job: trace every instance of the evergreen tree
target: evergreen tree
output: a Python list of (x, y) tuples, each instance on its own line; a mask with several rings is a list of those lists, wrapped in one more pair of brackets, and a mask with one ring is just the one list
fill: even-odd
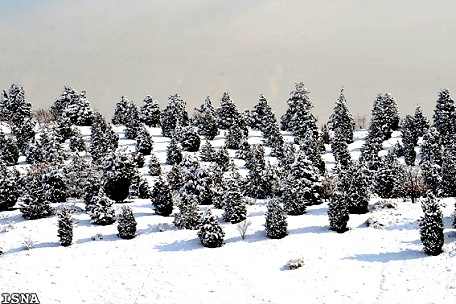
[(283, 207), (279, 204), (279, 200), (273, 198), (268, 202), (267, 207), (265, 228), (267, 237), (274, 239), (279, 239), (284, 238), (288, 234), (287, 229), (288, 224), (287, 219)]
[(345, 194), (348, 201), (348, 210), (350, 214), (362, 214), (368, 212), (368, 206), (370, 198), (368, 186), (366, 177), (364, 173), (366, 169), (363, 165), (359, 163), (355, 163), (348, 169), (349, 173), (349, 180), (343, 182), (348, 184), (348, 188), (346, 194)]
[(137, 167), (140, 168), (144, 167), (145, 161), (145, 159), (144, 154), (138, 151), (136, 151), (131, 153), (133, 159)]
[(223, 171), (227, 171), (229, 166), (230, 157), (227, 148), (224, 146), (217, 150), (215, 158), (215, 162), (219, 165), (222, 170)]
[(223, 217), (226, 222), (230, 222), (234, 224), (238, 223), (246, 219), (247, 215), (247, 210), (245, 200), (242, 194), (239, 177), (240, 179), (239, 173), (235, 170), (229, 171), (229, 177), (225, 185), (223, 200), (224, 200), (223, 205), (224, 212)]
[(69, 208), (65, 207), (63, 208), (57, 212), (58, 218), (58, 236), (60, 240), (60, 244), (65, 247), (70, 246), (72, 242), (73, 236), (73, 230), (74, 220), (72, 216), (71, 211)]
[(306, 213), (307, 208), (306, 204), (310, 204), (305, 200), (303, 190), (300, 186), (292, 182), (287, 180), (283, 184), (281, 191), (280, 201), (281, 201), (284, 207), (285, 211), (288, 215), (301, 215)]
[(53, 104), (50, 108), (50, 111), (55, 121), (55, 119), (57, 119), (62, 116), (62, 115), (69, 104), (74, 103), (74, 99), (75, 101), (77, 97), (77, 92), (70, 86), (64, 86), (63, 92), (61, 94), (59, 98), (56, 98)]
[(169, 165), (179, 164), (182, 160), (182, 153), (178, 145), (177, 141), (173, 136), (168, 146), (167, 147), (167, 154), (166, 163)]
[(142, 126), (141, 125), (138, 129), (137, 133), (136, 142), (136, 150), (144, 155), (149, 155), (151, 152), (153, 148), (153, 140), (150, 134), (146, 128)]
[(160, 175), (158, 180), (156, 181), (152, 190), (151, 197), (151, 201), (154, 208), (156, 214), (163, 216), (168, 216), (172, 213), (173, 209), (173, 197), (171, 189), (169, 185), (162, 175)]
[(102, 185), (101, 172), (99, 172), (95, 170), (94, 170), (88, 174), (86, 179), (83, 185), (83, 192), (84, 190), (83, 198), (86, 205), (85, 209), (87, 213), (91, 212), (95, 204), (94, 202), (94, 198), (98, 196), (98, 195), (102, 189)]
[(155, 100), (149, 95), (148, 95), (143, 99), (143, 104), (140, 109), (139, 118), (140, 116), (140, 121), (149, 127), (160, 127), (161, 123), (161, 110), (160, 110), (158, 102)]
[(268, 133), (268, 129), (269, 129), (271, 124), (277, 124), (277, 120), (273, 111), (267, 100), (264, 95), (260, 95), (258, 104), (254, 106), (254, 107), (250, 114), (251, 121), (251, 125), (252, 129), (259, 130), (264, 133)]
[(243, 140), (242, 138), (238, 151), (236, 151), (235, 156), (239, 159), (247, 160), (253, 157), (252, 148), (252, 147), (248, 142), (248, 138), (244, 138)]
[(201, 221), (201, 215), (199, 211), (198, 202), (195, 196), (186, 193), (182, 193), (179, 198), (177, 205), (179, 212), (175, 216), (175, 218), (173, 222), (175, 226), (181, 229), (185, 229), (196, 230), (198, 226)]
[(24, 182), (23, 183), (24, 187), (23, 192), (22, 204), (20, 204), (20, 210), (23, 218), (31, 220), (43, 218), (52, 215), (52, 209), (49, 202), (46, 198), (42, 185), (44, 170), (43, 166), (31, 166), (28, 170), (24, 178)]
[(187, 126), (189, 122), (188, 114), (185, 108), (186, 106), (186, 102), (182, 100), (180, 96), (176, 94), (169, 97), (169, 102), (161, 114), (161, 119), (162, 135), (166, 137), (171, 137), (175, 128), (179, 123), (183, 126)]
[(86, 142), (82, 137), (82, 135), (78, 128), (75, 128), (71, 130), (71, 134), (70, 138), (69, 147), (72, 152), (86, 152), (87, 150), (87, 146)]
[(415, 122), (413, 117), (407, 114), (401, 126), (402, 138), (403, 150), (406, 164), (411, 166), (414, 165), (415, 160), (416, 156), (415, 148), (413, 148), (417, 145), (418, 139), (418, 135)]
[(195, 128), (191, 127), (186, 127), (183, 131), (181, 140), (180, 141), (182, 148), (183, 151), (193, 152), (197, 152), (198, 151), (200, 146), (201, 140)]
[(239, 149), (240, 147), (241, 142), (244, 138), (244, 134), (240, 127), (237, 125), (232, 125), (225, 134), (225, 146), (229, 149)]
[(342, 136), (342, 131), (336, 131), (335, 130), (334, 135), (331, 139), (331, 147), (333, 154), (334, 157), (338, 166), (343, 169), (347, 168), (351, 161), (351, 156), (349, 152), (348, 147), (346, 140), (347, 139)]
[(133, 178), (130, 186), (129, 193), (130, 198), (146, 199), (150, 199), (151, 197), (151, 189), (146, 179), (138, 175), (134, 176)]
[(7, 166), (11, 166), (16, 165), (19, 158), (19, 149), (18, 147), (15, 139), (9, 136), (6, 136), (1, 130), (0, 133), (0, 164), (3, 164)]
[(436, 256), (442, 252), (442, 248), (444, 243), (444, 232), (443, 215), (441, 211), (434, 195), (429, 191), (426, 196), (422, 202), (422, 208), (424, 215), (421, 219), (419, 224), (420, 228), (420, 237), (424, 247), (424, 250), (427, 254)]
[(116, 106), (114, 114), (111, 121), (113, 125), (123, 125), (126, 123), (127, 115), (127, 110), (131, 101), (128, 100), (126, 96), (122, 96), (120, 101), (116, 103)]
[(353, 142), (353, 134), (355, 126), (355, 122), (352, 115), (347, 108), (347, 104), (346, 99), (344, 93), (344, 88), (342, 88), (340, 94), (340, 95), (333, 112), (329, 119), (329, 129), (334, 132), (334, 137), (338, 138), (348, 144)]
[(56, 168), (48, 167), (45, 171), (43, 177), (43, 187), (45, 198), (48, 201), (52, 203), (65, 202), (66, 200), (67, 186), (65, 182), (65, 179), (62, 173)]
[(0, 211), (4, 211), (10, 209), (8, 208), (14, 207), (17, 202), (20, 195), (20, 189), (17, 177), (4, 165), (0, 163)]
[(376, 171), (378, 167), (380, 160), (378, 153), (383, 149), (382, 142), (383, 142), (382, 137), (381, 129), (378, 123), (371, 123), (369, 127), (369, 132), (361, 149), (361, 155), (360, 160), (366, 167), (372, 173)]
[(119, 202), (123, 201), (128, 197), (130, 185), (133, 178), (137, 173), (137, 168), (132, 156), (122, 149), (107, 156), (103, 162), (103, 174), (102, 178), (103, 182), (103, 187), (106, 195), (112, 200)]
[(120, 214), (118, 216), (118, 224), (117, 228), (118, 232), (118, 236), (123, 239), (131, 239), (135, 237), (136, 235), (136, 228), (137, 224), (132, 210), (131, 207), (123, 205), (120, 210)]
[(69, 118), (72, 124), (80, 126), (89, 126), (92, 124), (93, 116), (93, 111), (90, 106), (90, 102), (86, 99), (86, 91), (83, 90), (79, 95), (74, 96), (64, 110), (63, 115)]
[(450, 94), (448, 89), (443, 89), (438, 93), (439, 97), (436, 103), (436, 107), (435, 108), (433, 117), (434, 125), (437, 130), (440, 134), (443, 140), (442, 142), (447, 142), (445, 141), (450, 140), (449, 135), (453, 134), (454, 126), (453, 118), (455, 114), (455, 105), (453, 100), (451, 99)]
[(215, 115), (215, 110), (212, 104), (209, 95), (205, 101), (203, 105), (198, 108), (196, 108), (197, 114), (194, 120), (194, 124), (197, 126), (199, 135), (204, 137), (209, 140), (213, 140), (219, 133), (217, 119)]
[(263, 132), (263, 137), (265, 140), (266, 145), (270, 147), (271, 149), (270, 155), (274, 157), (278, 157), (278, 158), (282, 157), (283, 153), (284, 153), (283, 148), (285, 143), (283, 137), (277, 124), (278, 123), (273, 123), (267, 128), (267, 132)]
[(107, 124), (105, 120), (100, 113), (95, 113), (93, 121), (91, 128), (91, 137), (89, 149), (94, 164), (102, 164), (103, 159), (106, 155), (115, 151), (118, 145), (118, 141), (119, 137), (112, 129), (111, 125)]
[(424, 181), (428, 188), (432, 190), (435, 195), (437, 193), (437, 189), (441, 179), (441, 171), (443, 160), (443, 152), (441, 143), (440, 134), (435, 127), (431, 126), (428, 130), (423, 137), (423, 140), (421, 148), (421, 155), (420, 166), (422, 170)]
[(445, 151), (444, 155), (447, 155), (443, 159), (441, 170), (440, 178), (437, 192), (440, 197), (456, 197), (456, 169), (455, 156), (455, 152), (447, 148)]
[(152, 176), (158, 176), (160, 175), (162, 171), (161, 169), (161, 165), (158, 159), (155, 154), (156, 153), (152, 153), (150, 156), (149, 162), (148, 164), (149, 174)]
[(345, 195), (340, 191), (336, 190), (333, 194), (332, 198), (328, 205), (328, 213), (330, 225), (331, 230), (335, 231), (339, 233), (342, 233), (348, 230), (347, 226), (349, 218), (348, 206)]
[(78, 198), (82, 198), (84, 194), (84, 185), (85, 185), (89, 175), (93, 172), (92, 164), (76, 153), (72, 158), (63, 168), (64, 183), (66, 186), (67, 191), (66, 194), (67, 197)]
[(213, 214), (209, 208), (202, 217), (199, 227), (198, 236), (203, 246), (211, 248), (221, 247), (224, 243), (225, 233), (220, 225), (217, 217)]
[(428, 119), (425, 117), (420, 106), (418, 104), (417, 106), (414, 115), (414, 119), (416, 127), (417, 135), (418, 137), (422, 137), (430, 126)]
[(224, 179), (223, 172), (221, 168), (217, 163), (213, 163), (207, 168), (208, 180), (211, 182), (207, 185), (209, 186), (210, 194), (214, 208), (223, 209), (224, 203), (225, 184)]
[(166, 178), (171, 190), (176, 191), (182, 187), (184, 183), (184, 178), (181, 170), (179, 166), (177, 165), (173, 165), (170, 170), (167, 174)]
[(141, 124), (139, 116), (139, 112), (136, 105), (132, 102), (129, 102), (126, 110), (125, 125), (124, 134), (127, 139), (131, 139), (135, 140), (138, 135), (139, 129), (141, 128)]
[(195, 156), (188, 154), (183, 160), (180, 165), (182, 171), (183, 179), (183, 185), (179, 190), (179, 194), (185, 193), (189, 195), (193, 195), (200, 205), (208, 205), (212, 203), (209, 188), (209, 177), (207, 172), (203, 169)]
[(385, 95), (378, 94), (373, 106), (371, 122), (369, 128), (370, 133), (375, 126), (377, 128), (375, 136), (378, 136), (377, 142), (382, 142), (387, 139), (391, 138), (392, 131), (397, 129), (400, 121), (399, 113), (397, 109), (397, 105), (394, 99), (390, 93), (386, 93)]
[(259, 166), (255, 166), (250, 169), (247, 176), (246, 183), (245, 195), (254, 198), (258, 199), (262, 199), (266, 198), (269, 194), (267, 187), (268, 185), (264, 180), (264, 173)]
[(115, 215), (115, 211), (113, 207), (114, 201), (104, 194), (101, 190), (98, 195), (94, 196), (92, 200), (92, 207), (88, 213), (91, 217), (91, 222), (98, 225), (104, 225), (102, 226), (113, 224), (116, 220)]
[(206, 139), (204, 144), (203, 144), (201, 148), (200, 155), (201, 160), (207, 162), (211, 162), (215, 161), (215, 155), (216, 151), (209, 141)]
[(373, 186), (374, 192), (379, 196), (383, 198), (393, 198), (393, 192), (395, 185), (397, 171), (396, 173), (393, 169), (392, 171), (391, 160), (387, 158), (395, 158), (391, 152), (390, 154), (381, 159), (378, 166), (377, 170), (374, 175), (374, 179)]
[(247, 136), (247, 128), (246, 123), (242, 116), (237, 107), (227, 92), (225, 92), (221, 99), (220, 106), (215, 111), (215, 115), (217, 119), (218, 127), (219, 129), (228, 130), (234, 125), (238, 125), (243, 131), (245, 136)]

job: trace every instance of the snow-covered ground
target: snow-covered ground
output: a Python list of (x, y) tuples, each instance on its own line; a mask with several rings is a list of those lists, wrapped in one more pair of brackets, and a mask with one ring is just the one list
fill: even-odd
[[(309, 207), (306, 215), (288, 217), (288, 236), (279, 240), (267, 239), (264, 228), (266, 206), (264, 200), (257, 200), (254, 205), (248, 207), (248, 220), (252, 223), (243, 241), (234, 225), (220, 221), (226, 234), (224, 247), (213, 249), (202, 247), (195, 231), (177, 229), (172, 225), (173, 218), (155, 215), (148, 200), (133, 200), (128, 204), (133, 208), (138, 224), (138, 236), (130, 241), (117, 238), (117, 225), (104, 226), (91, 225), (89, 216), (81, 212), (76, 213), (73, 244), (69, 247), (60, 247), (57, 235), (57, 220), (56, 216), (32, 221), (23, 220), (19, 210), (0, 212), (0, 246), (5, 253), (0, 257), (0, 292), (36, 292), (42, 303), (454, 303), (456, 299), (456, 233), (451, 227), (451, 215), (454, 210), (454, 199), (442, 200), (445, 228), (444, 252), (438, 256), (428, 256), (423, 252), (418, 229), (418, 221), (422, 213), (420, 205), (400, 200), (395, 202), (397, 208), (379, 208), (379, 198), (372, 198), (369, 213), (362, 215), (350, 215), (349, 232), (341, 234), (330, 231), (327, 213), (327, 204)], [(161, 161), (165, 162), (168, 139), (160, 136), (160, 129), (150, 129), (155, 143), (154, 150)], [(357, 159), (366, 131), (357, 131), (355, 142), (349, 147), (353, 157)], [(305, 265), (295, 270), (287, 270), (285, 265), (290, 259), (304, 257)], [(385, 228), (367, 227), (364, 222), (372, 216)], [(260, 133), (252, 132), (248, 142), (257, 143), (261, 141)], [(34, 248), (27, 251), (22, 243), (28, 239), (34, 241)], [(394, 134), (392, 139), (384, 145), (386, 150), (398, 140), (398, 134)], [(223, 144), (223, 136), (219, 136), (211, 143), (217, 148)], [(329, 167), (334, 160), (328, 152), (324, 157)], [(132, 148), (131, 141), (121, 139), (120, 144)], [(81, 200), (65, 204), (84, 207)], [(140, 170), (147, 176), (147, 166)], [(244, 161), (236, 160), (236, 164), (242, 166)], [(221, 215), (222, 211), (213, 209), (215, 214)]]

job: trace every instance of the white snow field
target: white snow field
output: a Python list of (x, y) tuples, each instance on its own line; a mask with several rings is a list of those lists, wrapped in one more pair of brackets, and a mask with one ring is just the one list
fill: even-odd
[[(377, 208), (380, 198), (372, 198), (369, 213), (362, 215), (350, 215), (350, 230), (342, 234), (330, 231), (326, 203), (308, 208), (308, 213), (300, 216), (288, 216), (288, 236), (279, 240), (267, 239), (264, 229), (265, 200), (258, 200), (248, 208), (248, 220), (252, 222), (244, 241), (234, 225), (219, 219), (226, 234), (224, 247), (213, 249), (202, 247), (195, 230), (179, 230), (172, 225), (173, 217), (155, 216), (149, 200), (136, 199), (126, 204), (132, 207), (138, 224), (137, 237), (131, 240), (120, 239), (117, 235), (117, 225), (99, 226), (91, 224), (89, 216), (82, 212), (76, 212), (73, 243), (70, 247), (59, 246), (56, 216), (38, 220), (24, 220), (18, 209), (0, 213), (0, 246), (4, 253), (0, 258), (0, 293), (35, 292), (42, 303), (289, 303), (456, 303), (456, 233), (451, 227), (454, 199), (442, 200), (445, 228), (444, 252), (438, 256), (428, 256), (423, 251), (417, 223), (422, 213), (420, 204), (396, 199), (397, 208)], [(161, 129), (150, 129), (154, 140), (154, 151), (164, 165), (168, 140), (160, 135)], [(357, 158), (366, 131), (356, 131), (356, 142), (350, 145), (351, 154)], [(285, 266), (289, 259), (304, 257), (305, 265), (295, 270), (288, 270)], [(121, 136), (120, 144), (134, 150), (133, 141), (123, 139), (122, 127), (114, 128)], [(380, 229), (364, 224), (369, 217), (375, 217), (385, 228)], [(261, 133), (251, 131), (249, 143), (261, 142)], [(392, 139), (384, 144), (384, 148), (389, 149), (399, 138), (399, 133), (395, 132)], [(224, 139), (221, 134), (211, 143), (217, 148), (221, 147)], [(329, 147), (325, 159), (329, 168), (334, 164)], [(22, 243), (28, 239), (34, 242), (34, 248), (27, 250)], [(247, 172), (241, 160), (235, 160), (244, 176)], [(85, 208), (81, 200), (58, 205), (74, 205)], [(154, 179), (147, 175), (147, 165), (141, 170), (152, 184)], [(91, 129), (81, 128), (87, 138)], [(214, 213), (220, 216), (222, 211), (213, 208)], [(23, 170), (24, 165), (23, 161), (18, 167)]]

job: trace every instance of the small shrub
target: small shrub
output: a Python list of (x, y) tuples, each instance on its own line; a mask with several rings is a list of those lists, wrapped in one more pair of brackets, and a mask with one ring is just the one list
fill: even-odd
[(120, 210), (120, 213), (118, 217), (118, 224), (117, 228), (119, 233), (118, 234), (119, 237), (123, 239), (131, 239), (135, 237), (136, 235), (136, 228), (137, 224), (132, 210), (129, 206), (122, 206)]
[(304, 259), (305, 258), (301, 257), (296, 259), (291, 259), (287, 262), (286, 266), (288, 270), (293, 270), (301, 267), (304, 266)]
[(248, 229), (251, 225), (251, 222), (247, 220), (241, 221), (243, 222), (238, 223), (236, 227), (238, 231), (239, 232), (242, 239), (244, 240), (246, 236), (246, 233)]
[(28, 250), (30, 250), (34, 248), (35, 242), (31, 237), (32, 236), (29, 236), (25, 238), (22, 242), (23, 247)]

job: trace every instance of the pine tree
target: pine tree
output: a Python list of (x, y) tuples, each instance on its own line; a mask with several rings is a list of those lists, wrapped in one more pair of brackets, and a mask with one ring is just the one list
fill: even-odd
[(239, 111), (237, 107), (227, 92), (224, 92), (221, 99), (220, 106), (215, 111), (215, 115), (217, 119), (218, 127), (219, 129), (228, 130), (234, 125), (237, 125), (245, 132), (247, 128), (245, 121)]
[(437, 192), (440, 197), (456, 197), (456, 169), (455, 156), (455, 152), (447, 148), (445, 151), (444, 155), (447, 155), (443, 159), (441, 170), (440, 178)]
[(87, 150), (87, 146), (86, 142), (82, 137), (82, 135), (78, 128), (75, 128), (71, 130), (71, 134), (70, 138), (69, 147), (72, 152), (86, 152)]
[(349, 214), (347, 201), (345, 195), (340, 191), (336, 190), (333, 194), (332, 198), (328, 205), (328, 213), (330, 225), (331, 230), (335, 231), (339, 233), (342, 233), (348, 230), (347, 226), (349, 218)]
[(436, 256), (442, 252), (442, 248), (444, 243), (444, 232), (443, 215), (441, 211), (434, 195), (429, 191), (426, 196), (422, 201), (422, 208), (424, 215), (421, 219), (419, 224), (420, 228), (420, 237), (424, 247), (424, 250), (427, 254)]
[(223, 198), (223, 208), (224, 210), (223, 217), (226, 222), (230, 222), (234, 224), (238, 223), (246, 219), (247, 215), (247, 210), (245, 200), (242, 194), (242, 190), (241, 190), (238, 172), (234, 171), (231, 171), (228, 179), (225, 185), (225, 192)]
[(224, 241), (225, 233), (220, 225), (217, 217), (213, 214), (209, 208), (202, 217), (199, 227), (198, 236), (203, 246), (211, 248), (214, 248), (223, 246), (225, 242)]
[(242, 138), (238, 151), (236, 151), (235, 156), (239, 159), (247, 160), (253, 157), (252, 148), (248, 141), (248, 138), (244, 138), (243, 140)]
[(441, 179), (441, 169), (443, 162), (443, 152), (441, 142), (440, 134), (435, 127), (431, 126), (428, 130), (423, 137), (423, 140), (421, 148), (421, 155), (420, 166), (422, 170), (424, 181), (428, 188), (432, 190), (435, 195), (437, 193), (437, 189)]
[(197, 152), (198, 151), (200, 146), (201, 140), (195, 128), (191, 127), (186, 127), (183, 131), (181, 140), (180, 141), (182, 148), (183, 151), (193, 152)]
[(129, 193), (129, 197), (133, 199), (133, 198), (144, 199), (150, 199), (151, 197), (151, 189), (146, 179), (138, 174), (134, 177), (133, 178), (130, 186)]
[(134, 161), (134, 162), (138, 168), (143, 168), (145, 164), (145, 158), (144, 154), (138, 151), (135, 151), (131, 153), (132, 157)]
[(99, 194), (93, 197), (91, 203), (92, 203), (92, 207), (88, 213), (91, 217), (91, 222), (98, 225), (104, 225), (102, 226), (113, 224), (116, 220), (115, 215), (115, 211), (113, 207), (114, 201), (104, 194), (103, 191), (100, 191)]
[(67, 186), (65, 182), (65, 179), (62, 173), (56, 168), (48, 167), (45, 171), (43, 177), (43, 181), (42, 181), (45, 198), (48, 201), (52, 203), (65, 202), (66, 200)]
[(414, 165), (415, 160), (416, 156), (415, 147), (418, 141), (418, 135), (416, 126), (414, 118), (410, 115), (406, 115), (401, 127), (402, 137), (403, 150), (406, 164), (411, 166)]
[(118, 141), (119, 137), (112, 129), (111, 125), (107, 124), (105, 120), (100, 113), (95, 113), (93, 121), (91, 128), (91, 137), (89, 149), (90, 155), (91, 153), (93, 163), (98, 165), (102, 163), (104, 157), (110, 153), (116, 150), (118, 145)]
[(71, 211), (69, 208), (65, 207), (63, 208), (57, 212), (58, 218), (58, 236), (60, 239), (60, 244), (65, 247), (70, 246), (72, 242), (73, 236), (73, 230), (74, 220), (72, 216)]
[(211, 162), (215, 161), (215, 155), (216, 151), (210, 142), (206, 139), (204, 144), (203, 144), (201, 148), (200, 155), (201, 160), (207, 162)]
[(428, 119), (425, 117), (420, 106), (418, 104), (415, 110), (414, 117), (414, 119), (415, 123), (417, 132), (417, 136), (420, 137), (424, 136), (427, 130), (430, 126)]
[(161, 119), (162, 135), (166, 137), (171, 137), (175, 128), (179, 124), (183, 126), (187, 126), (189, 122), (188, 114), (185, 108), (187, 103), (178, 95), (176, 94), (169, 97), (169, 102), (161, 114)]
[(13, 172), (8, 169), (5, 165), (0, 164), (0, 211), (5, 211), (14, 206), (17, 202), (20, 195), (20, 189), (18, 179), (14, 176)]
[(252, 121), (251, 126), (254, 129), (262, 131), (264, 133), (268, 133), (268, 129), (269, 129), (271, 124), (277, 124), (277, 120), (273, 111), (267, 100), (264, 95), (260, 95), (258, 104), (254, 106), (253, 110), (251, 111), (250, 116)]
[(348, 169), (349, 173), (349, 179), (347, 182), (349, 186), (347, 190), (346, 196), (348, 200), (348, 210), (350, 214), (362, 214), (368, 212), (368, 206), (370, 198), (368, 186), (366, 177), (364, 173), (366, 169), (363, 165), (359, 163), (355, 163)]
[(377, 170), (374, 175), (373, 188), (375, 193), (379, 196), (383, 198), (393, 198), (393, 191), (395, 186), (396, 176), (397, 172), (393, 171), (391, 164), (391, 159), (387, 158), (395, 158), (391, 152), (390, 154), (381, 159), (378, 166)]
[(301, 215), (306, 213), (307, 208), (306, 204), (309, 204), (305, 199), (303, 192), (303, 189), (299, 186), (292, 182), (287, 180), (283, 184), (281, 191), (280, 201), (281, 201), (284, 207), (285, 211), (288, 215)]
[(346, 99), (344, 93), (344, 88), (342, 88), (340, 94), (340, 95), (333, 112), (329, 119), (329, 129), (335, 133), (334, 136), (338, 138), (348, 144), (353, 143), (353, 135), (355, 124), (354, 118), (347, 108), (347, 104)]
[(232, 125), (228, 130), (228, 132), (225, 132), (225, 146), (229, 149), (239, 149), (241, 144), (241, 142), (244, 138), (244, 134), (240, 127), (237, 125)]
[(151, 197), (151, 201), (154, 208), (156, 214), (163, 216), (168, 216), (172, 214), (173, 208), (173, 198), (171, 189), (169, 185), (162, 175), (160, 175), (158, 180), (156, 181), (152, 190)]
[(16, 165), (19, 158), (19, 149), (16, 141), (13, 137), (7, 136), (1, 131), (0, 132), (0, 164), (3, 164), (7, 166), (11, 166)]
[(131, 139), (133, 140), (137, 138), (139, 130), (140, 130), (141, 126), (141, 124), (139, 116), (139, 112), (137, 107), (133, 102), (129, 102), (126, 110), (125, 125), (124, 134), (127, 139)]
[(103, 162), (103, 174), (102, 178), (104, 191), (109, 198), (117, 202), (120, 202), (124, 200), (128, 197), (130, 185), (133, 178), (137, 173), (137, 167), (131, 155), (124, 150), (120, 150), (107, 156)]
[(64, 110), (63, 115), (68, 117), (72, 124), (80, 126), (89, 126), (92, 124), (93, 116), (93, 111), (90, 106), (90, 102), (86, 99), (86, 91), (82, 90), (80, 94), (75, 96), (70, 102)]
[(199, 211), (198, 202), (195, 196), (186, 193), (182, 193), (179, 198), (177, 205), (179, 212), (175, 216), (175, 218), (173, 222), (175, 226), (181, 229), (185, 229), (196, 230), (198, 226), (201, 221), (201, 215)]
[(179, 166), (177, 165), (173, 165), (170, 170), (167, 174), (166, 178), (169, 185), (171, 189), (172, 190), (176, 191), (182, 187), (184, 183), (184, 178), (181, 170)]
[(61, 93), (60, 97), (56, 99), (50, 109), (50, 111), (52, 114), (54, 119), (57, 119), (62, 116), (62, 115), (66, 109), (69, 105), (74, 103), (78, 96), (77, 92), (70, 86), (64, 86), (63, 92)]
[(209, 177), (207, 171), (202, 168), (196, 157), (192, 155), (188, 154), (183, 160), (180, 164), (181, 169), (183, 177), (183, 185), (179, 190), (179, 194), (187, 193), (189, 195), (194, 195), (200, 205), (208, 205), (212, 203), (209, 188)]
[(161, 165), (155, 153), (151, 153), (148, 165), (149, 173), (152, 176), (158, 176), (160, 175), (162, 171), (161, 169)]
[(449, 89), (443, 89), (438, 93), (439, 97), (436, 103), (436, 107), (435, 108), (433, 117), (434, 125), (437, 130), (440, 134), (443, 140), (442, 142), (447, 142), (445, 141), (450, 140), (449, 136), (453, 133), (454, 129), (454, 125), (453, 118), (455, 114), (455, 105), (453, 100), (451, 99)]
[(215, 162), (219, 165), (222, 170), (223, 171), (227, 171), (229, 166), (230, 157), (227, 148), (224, 146), (217, 150), (215, 157)]
[(149, 127), (160, 127), (161, 123), (161, 110), (160, 110), (158, 102), (155, 100), (149, 95), (148, 95), (143, 99), (143, 104), (140, 109), (139, 118), (140, 116), (140, 121)]
[(287, 229), (288, 224), (286, 216), (283, 208), (280, 204), (278, 199), (273, 198), (268, 202), (267, 207), (265, 228), (267, 237), (274, 239), (279, 239), (284, 238), (288, 234)]
[(371, 122), (369, 128), (370, 133), (374, 126), (378, 128), (375, 135), (379, 137), (377, 142), (382, 142), (387, 139), (391, 138), (392, 131), (397, 129), (399, 124), (400, 119), (399, 114), (396, 103), (394, 99), (390, 93), (383, 94), (385, 95), (378, 94), (373, 106)]
[[(334, 131), (334, 135), (331, 139), (331, 147), (333, 154), (334, 157), (338, 166), (343, 169), (347, 168), (349, 165), (351, 161), (351, 157), (346, 140), (347, 139), (342, 136), (342, 131), (338, 130), (338, 131)], [(336, 129), (337, 130), (337, 126)]]
[(132, 210), (131, 207), (125, 205), (121, 207), (117, 222), (118, 222), (117, 228), (118, 232), (118, 236), (123, 239), (131, 239), (135, 237), (136, 235), (136, 228), (137, 224)]
[(44, 168), (41, 166), (31, 166), (28, 170), (24, 178), (24, 184), (22, 204), (20, 204), (20, 210), (23, 218), (31, 220), (43, 218), (52, 215), (52, 209), (49, 202), (46, 198), (43, 190), (42, 183), (44, 172)]
[(168, 146), (167, 147), (167, 154), (166, 163), (169, 165), (179, 164), (182, 160), (182, 153), (178, 145), (177, 141), (173, 136)]
[(94, 206), (94, 198), (99, 194), (102, 189), (102, 184), (101, 173), (96, 170), (92, 170), (87, 176), (87, 178), (83, 185), (83, 192), (84, 190), (83, 198), (86, 205), (84, 210), (88, 213), (90, 213), (91, 212)]
[(120, 101), (116, 103), (116, 106), (114, 114), (111, 121), (113, 125), (124, 125), (126, 121), (127, 115), (127, 110), (131, 102), (128, 100), (126, 96), (122, 96)]
[(284, 150), (283, 150), (285, 142), (278, 126), (277, 123), (274, 123), (269, 126), (267, 133), (263, 132), (263, 138), (265, 138), (265, 144), (271, 148), (270, 156), (277, 157), (279, 158), (283, 156)]
[(219, 133), (217, 121), (215, 114), (215, 110), (212, 104), (209, 95), (205, 101), (203, 105), (198, 108), (196, 108), (197, 114), (194, 120), (194, 125), (196, 125), (198, 129), (198, 135), (203, 136), (208, 140), (213, 140)]
[(149, 155), (151, 152), (153, 148), (153, 140), (149, 132), (145, 127), (141, 126), (138, 129), (137, 133), (136, 142), (136, 150), (144, 155)]

